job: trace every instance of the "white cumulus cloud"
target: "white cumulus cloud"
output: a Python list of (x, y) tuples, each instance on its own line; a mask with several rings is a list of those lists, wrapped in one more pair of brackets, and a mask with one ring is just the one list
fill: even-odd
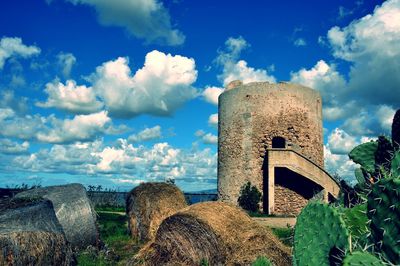
[(397, 105), (400, 101), (400, 93), (398, 93), (400, 85), (400, 51), (399, 47), (400, 39), (400, 0), (390, 0), (384, 2), (381, 6), (377, 6), (373, 13), (352, 22), (347, 26), (342, 28), (336, 26), (330, 29), (327, 36), (335, 57), (352, 63), (349, 74), (349, 95), (345, 97), (357, 97), (358, 101), (373, 104), (377, 103), (391, 105)]
[(74, 4), (83, 4), (91, 6), (96, 9), (99, 23), (106, 26), (117, 26), (125, 28), (130, 34), (143, 39), (148, 43), (156, 43), (170, 45), (179, 45), (183, 43), (186, 37), (178, 30), (174, 28), (171, 22), (170, 14), (161, 1), (155, 0), (136, 0), (132, 1), (122, 0), (115, 0), (111, 1), (107, 0), (66, 0)]
[(9, 139), (0, 139), (0, 153), (12, 155), (21, 154), (27, 153), (29, 149), (30, 145), (29, 142), (25, 141), (21, 143), (15, 142)]
[(162, 137), (161, 127), (158, 125), (150, 128), (146, 128), (138, 133), (129, 136), (128, 139), (129, 142), (138, 142), (154, 140), (159, 139)]
[(246, 83), (260, 81), (276, 82), (276, 79), (271, 75), (264, 69), (258, 69), (248, 66), (248, 63), (244, 60), (239, 60), (242, 51), (250, 46), (247, 42), (243, 37), (239, 36), (238, 38), (229, 37), (225, 43), (225, 50), (219, 52), (219, 54), (215, 60), (218, 65), (222, 66), (223, 70), (222, 73), (217, 77), (220, 79), (224, 86), (235, 80), (240, 80)]
[(209, 125), (214, 126), (212, 127), (217, 127), (218, 125), (218, 113), (214, 113), (216, 114), (211, 114), (209, 117), (208, 121)]
[(36, 105), (41, 107), (48, 108), (52, 107), (63, 110), (69, 112), (79, 114), (86, 114), (95, 112), (99, 110), (103, 107), (102, 103), (96, 99), (96, 96), (92, 88), (84, 86), (85, 85), (78, 86), (74, 80), (67, 80), (65, 84), (55, 79), (54, 81), (46, 84), (45, 92), (48, 94), (48, 98), (46, 102), (42, 103), (37, 103)]
[(351, 136), (345, 132), (345, 131), (338, 128), (335, 128), (328, 137), (328, 145), (330, 149), (330, 151), (334, 154), (348, 154), (358, 143), (355, 137)]
[(0, 70), (2, 70), (7, 59), (14, 57), (18, 57), (27, 58), (37, 55), (41, 52), (40, 48), (34, 45), (28, 46), (22, 43), (22, 39), (17, 37), (3, 37), (0, 41)]
[(291, 82), (298, 83), (307, 86), (316, 90), (320, 91), (322, 97), (325, 103), (331, 104), (337, 101), (336, 96), (346, 89), (346, 81), (339, 72), (335, 69), (335, 65), (329, 65), (323, 60), (319, 60), (311, 69), (307, 69), (303, 68), (296, 72), (291, 72)]
[(87, 115), (77, 115), (72, 119), (68, 119), (62, 120), (52, 119), (51, 123), (53, 127), (46, 132), (41, 132), (36, 136), (39, 141), (51, 143), (65, 143), (77, 141), (86, 141), (91, 140), (105, 131), (107, 125), (112, 121), (108, 116), (106, 111), (102, 111), (100, 112)]
[(90, 80), (96, 93), (102, 98), (107, 108), (112, 116), (123, 117), (127, 118), (136, 116), (143, 113), (160, 116), (165, 116), (173, 114), (175, 110), (182, 106), (185, 102), (197, 96), (197, 92), (191, 85), (197, 80), (197, 72), (194, 59), (189, 58), (177, 55), (165, 54), (155, 50), (146, 55), (144, 66), (140, 69), (132, 76), (131, 71), (128, 65), (128, 59), (121, 57), (113, 61), (107, 62), (96, 68), (96, 73), (91, 75)]
[(213, 86), (214, 87), (206, 87), (205, 89), (202, 93), (202, 95), (205, 100), (206, 101), (214, 105), (218, 105), (218, 98), (221, 93), (226, 89), (222, 88)]

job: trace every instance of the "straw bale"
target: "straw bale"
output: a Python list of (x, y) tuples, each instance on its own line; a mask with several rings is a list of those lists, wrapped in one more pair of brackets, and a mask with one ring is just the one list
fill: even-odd
[(186, 207), (187, 205), (184, 195), (175, 185), (159, 182), (161, 183), (144, 183), (135, 188), (128, 194), (126, 207), (128, 218), (129, 230), (132, 237), (144, 242), (154, 239), (155, 233), (163, 220), (167, 217), (175, 213), (179, 210)]
[(140, 262), (145, 265), (199, 265), (204, 258), (211, 265), (250, 265), (259, 256), (264, 256), (268, 258), (277, 266), (291, 265), (291, 256), (290, 249), (281, 243), (269, 229), (260, 225), (254, 221), (244, 212), (235, 206), (220, 202), (205, 202), (192, 205), (165, 219), (159, 227), (154, 241), (146, 245), (130, 263), (136, 264)]
[(16, 194), (16, 198), (23, 198), (42, 197), (51, 201), (53, 205), (57, 218), (61, 225), (67, 239), (71, 244), (74, 249), (83, 249), (90, 245), (97, 246), (99, 241), (99, 237), (96, 225), (96, 215), (89, 199), (87, 196), (85, 188), (80, 184), (67, 184), (69, 185), (52, 186), (37, 188)]

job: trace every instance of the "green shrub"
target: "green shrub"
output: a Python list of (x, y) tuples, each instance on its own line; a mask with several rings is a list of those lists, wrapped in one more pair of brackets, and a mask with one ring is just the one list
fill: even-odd
[(258, 212), (259, 208), (259, 203), (261, 199), (261, 193), (257, 188), (256, 186), (252, 186), (250, 181), (249, 181), (244, 185), (243, 185), (240, 191), (240, 197), (239, 195), (238, 202), (239, 206), (248, 211), (253, 212)]
[(209, 266), (208, 260), (204, 258), (202, 260), (201, 258), (200, 265), (201, 266)]
[(261, 256), (257, 258), (252, 264), (252, 266), (272, 266), (272, 265), (268, 258)]

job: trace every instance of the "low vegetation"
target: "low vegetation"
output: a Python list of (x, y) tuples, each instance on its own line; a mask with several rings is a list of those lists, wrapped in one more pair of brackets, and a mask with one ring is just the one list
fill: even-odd
[(93, 266), (124, 265), (131, 257), (135, 255), (141, 246), (137, 241), (129, 236), (127, 229), (128, 218), (125, 214), (125, 210), (121, 213), (119, 208), (113, 209), (109, 206), (105, 212), (103, 209), (96, 209), (98, 216), (98, 223), (100, 238), (104, 243), (105, 247), (99, 251), (94, 248), (89, 248), (78, 255), (78, 265)]
[(261, 200), (261, 193), (257, 188), (256, 186), (252, 185), (250, 181), (249, 181), (241, 187), (240, 194), (238, 199), (238, 203), (240, 207), (241, 207), (245, 210), (251, 213), (258, 213), (259, 211), (259, 203)]

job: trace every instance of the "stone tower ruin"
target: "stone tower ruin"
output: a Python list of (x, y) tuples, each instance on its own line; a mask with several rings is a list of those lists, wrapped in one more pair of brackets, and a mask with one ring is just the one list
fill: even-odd
[(331, 176), (324, 170), (322, 112), (322, 102), (318, 91), (300, 85), (285, 83), (271, 84), (267, 82), (258, 82), (243, 84), (239, 81), (234, 81), (228, 85), (227, 89), (219, 97), (218, 178), (218, 192), (220, 200), (237, 204), (240, 189), (248, 180), (262, 192), (262, 208), (265, 213), (272, 214), (297, 215), (312, 197), (319, 195), (325, 200), (337, 197), (339, 190), (339, 186)]

